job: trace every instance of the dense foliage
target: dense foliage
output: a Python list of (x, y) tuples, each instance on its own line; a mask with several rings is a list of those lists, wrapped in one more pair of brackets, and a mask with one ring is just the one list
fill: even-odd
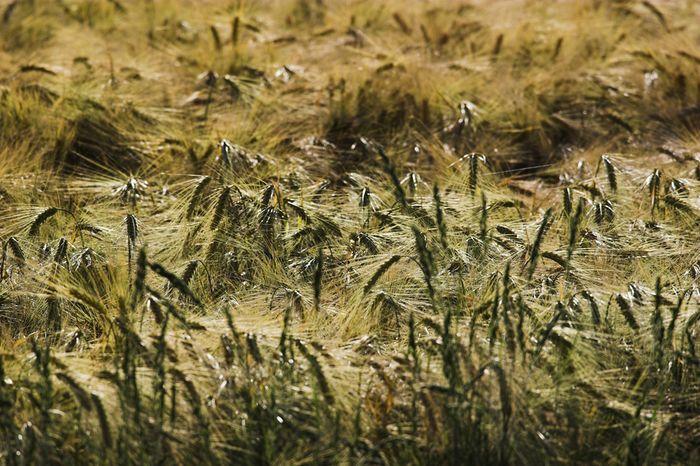
[(583, 0), (579, 1), (323, 0), (4, 0), (0, 28), (0, 457), (6, 464), (697, 464), (700, 458), (700, 357), (697, 353), (700, 294), (700, 6), (693, 1)]

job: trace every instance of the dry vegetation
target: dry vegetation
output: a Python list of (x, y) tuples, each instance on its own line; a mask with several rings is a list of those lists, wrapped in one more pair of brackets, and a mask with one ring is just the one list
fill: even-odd
[(700, 460), (700, 356), (697, 349), (700, 312), (700, 7), (694, 0), (463, 1), (441, 0), (0, 0), (0, 54), (0, 460), (10, 465), (37, 464), (697, 464)]

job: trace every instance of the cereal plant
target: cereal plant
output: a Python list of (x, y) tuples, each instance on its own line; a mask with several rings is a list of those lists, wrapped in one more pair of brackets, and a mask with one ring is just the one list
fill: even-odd
[(692, 0), (467, 1), (366, 0), (0, 0), (0, 462), (10, 465), (50, 464), (217, 465), (381, 464), (385, 465), (700, 464), (700, 41), (700, 4)]

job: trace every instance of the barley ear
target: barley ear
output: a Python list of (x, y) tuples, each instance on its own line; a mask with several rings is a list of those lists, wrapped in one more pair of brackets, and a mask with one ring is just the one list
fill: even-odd
[(188, 204), (186, 211), (186, 218), (188, 221), (192, 219), (202, 198), (204, 192), (208, 186), (211, 182), (211, 177), (207, 176), (203, 176), (200, 180), (193, 191)]
[(629, 302), (625, 297), (618, 293), (616, 296), (616, 301), (627, 323), (635, 332), (639, 330), (639, 326), (632, 312), (632, 308)]
[(8, 238), (7, 244), (15, 257), (20, 263), (24, 263), (26, 261), (26, 257), (19, 242), (15, 236)]
[(190, 298), (196, 304), (200, 306), (202, 305), (198, 298), (193, 293), (185, 282), (174, 274), (165, 269), (162, 265), (154, 262), (149, 262), (148, 265), (151, 270), (167, 280), (170, 284), (184, 295)]
[(93, 406), (91, 402), (90, 396), (87, 391), (80, 386), (76, 380), (69, 375), (63, 372), (59, 372), (55, 374), (57, 378), (67, 385), (79, 403), (81, 407), (87, 411), (91, 411)]
[(139, 234), (138, 225), (138, 221), (136, 217), (132, 214), (128, 214), (125, 218), (125, 222), (127, 231), (127, 236), (128, 240), (131, 245), (135, 245), (137, 239)]
[(478, 166), (479, 156), (476, 154), (469, 154), (469, 190), (472, 197), (475, 193), (478, 185)]
[(442, 207), (442, 203), (440, 194), (439, 189), (436, 182), (433, 186), (433, 200), (435, 205), (436, 213), (436, 224), (437, 224), (440, 236), (440, 242), (444, 249), (448, 249), (447, 234), (447, 226), (444, 217), (444, 213)]
[(321, 300), (321, 294), (323, 273), (324, 257), (322, 248), (320, 248), (318, 252), (316, 263), (316, 268), (314, 274), (314, 280), (313, 284), (314, 288), (314, 304), (316, 312), (320, 312)]
[(58, 209), (54, 207), (50, 207), (45, 209), (36, 216), (30, 225), (29, 232), (29, 236), (34, 236), (38, 235), (41, 226), (58, 212)]
[(568, 215), (570, 214), (573, 208), (572, 193), (572, 192), (571, 188), (567, 187), (563, 189), (563, 198), (564, 212)]
[(301, 340), (295, 339), (294, 341), (297, 347), (311, 367), (311, 371), (318, 385), (319, 390), (328, 405), (332, 405), (336, 402), (331, 391), (330, 386), (324, 373), (321, 365), (315, 355), (312, 354)]
[(610, 189), (613, 193), (617, 192), (618, 186), (616, 171), (616, 167), (615, 167), (610, 159), (607, 155), (602, 155), (601, 159), (603, 163), (607, 174), (608, 182)]
[(536, 268), (544, 236), (548, 228), (552, 210), (550, 207), (545, 213), (538, 229), (532, 248), (530, 256), (528, 260), (529, 266), (527, 272), (527, 277), (529, 281), (532, 277)]
[(367, 283), (364, 288), (364, 295), (368, 294), (374, 287), (380, 278), (387, 272), (389, 268), (401, 259), (401, 256), (397, 255), (394, 255), (382, 264), (373, 275)]
[(100, 398), (97, 394), (91, 393), (91, 399), (92, 403), (97, 413), (99, 423), (102, 436), (102, 441), (105, 448), (111, 449), (113, 444), (112, 439), (108, 418), (104, 407)]
[(652, 315), (651, 322), (652, 332), (654, 344), (654, 352), (658, 367), (661, 368), (663, 359), (663, 348), (664, 334), (663, 317), (661, 311), (661, 304), (663, 300), (661, 293), (662, 289), (661, 278), (657, 277), (655, 286), (654, 305), (654, 311)]
[(230, 197), (231, 187), (225, 187), (221, 192), (217, 201), (214, 211), (210, 226), (210, 230), (215, 230), (218, 226), (223, 218), (226, 211), (230, 203)]

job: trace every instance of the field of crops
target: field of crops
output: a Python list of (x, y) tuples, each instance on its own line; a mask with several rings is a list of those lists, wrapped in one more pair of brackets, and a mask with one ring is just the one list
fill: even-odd
[(0, 0), (0, 462), (7, 464), (391, 465), (700, 464), (700, 4), (692, 0)]

